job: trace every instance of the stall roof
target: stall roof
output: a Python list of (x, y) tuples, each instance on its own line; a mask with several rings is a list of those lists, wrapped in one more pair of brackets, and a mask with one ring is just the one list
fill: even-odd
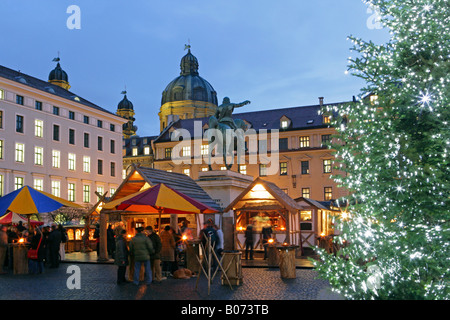
[(146, 184), (149, 187), (162, 183), (208, 206), (220, 212), (222, 212), (221, 208), (194, 180), (185, 174), (169, 172), (162, 170), (133, 165), (133, 168), (129, 174), (119, 187), (111, 199), (112, 200), (119, 199), (133, 193), (140, 191)]
[(262, 179), (258, 177), (233, 201), (230, 204), (224, 211), (225, 212), (232, 210), (235, 205), (240, 201), (245, 201), (244, 197), (252, 190), (255, 185), (261, 184), (267, 192), (277, 200), (282, 206), (286, 208), (290, 211), (294, 211), (303, 209), (303, 206), (295, 201), (275, 184)]
[(313, 206), (314, 206), (319, 209), (331, 211), (337, 211), (331, 208), (331, 201), (319, 201), (308, 198), (300, 197), (293, 200), (297, 202), (298, 203), (304, 201)]

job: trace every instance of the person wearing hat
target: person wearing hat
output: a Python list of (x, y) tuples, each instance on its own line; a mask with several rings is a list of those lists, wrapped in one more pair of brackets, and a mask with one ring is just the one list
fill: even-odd
[(132, 239), (129, 244), (130, 254), (134, 259), (134, 274), (133, 283), (138, 286), (141, 266), (144, 265), (145, 271), (145, 278), (144, 280), (146, 284), (151, 284), (152, 280), (152, 274), (150, 260), (150, 256), (154, 253), (154, 249), (151, 240), (144, 234), (141, 232), (145, 229), (142, 227), (138, 227), (136, 230), (136, 235)]

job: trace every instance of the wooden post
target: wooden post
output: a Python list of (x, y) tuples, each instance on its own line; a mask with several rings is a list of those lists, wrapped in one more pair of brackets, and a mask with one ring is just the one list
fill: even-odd
[(280, 267), (280, 272), (281, 278), (292, 279), (296, 278), (296, 274), (295, 253), (295, 248), (299, 246), (278, 246), (279, 255), (280, 261), (279, 265)]

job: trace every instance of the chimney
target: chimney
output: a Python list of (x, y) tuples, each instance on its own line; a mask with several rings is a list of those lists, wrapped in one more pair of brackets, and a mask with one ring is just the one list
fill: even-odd
[(319, 102), (320, 106), (323, 106), (323, 101), (324, 97), (319, 97)]

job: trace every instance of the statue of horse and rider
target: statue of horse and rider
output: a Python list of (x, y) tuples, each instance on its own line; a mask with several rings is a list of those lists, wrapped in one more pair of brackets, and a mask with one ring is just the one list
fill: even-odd
[[(233, 163), (234, 151), (237, 151), (239, 146), (244, 146), (244, 133), (247, 129), (247, 124), (242, 119), (233, 119), (232, 114), (235, 108), (241, 107), (250, 103), (251, 102), (247, 100), (237, 104), (235, 103), (231, 103), (229, 98), (225, 97), (221, 105), (217, 109), (215, 115), (209, 118), (209, 129), (216, 129), (221, 134), (218, 134), (212, 130), (208, 130), (209, 154), (209, 170), (212, 170), (211, 165), (211, 160), (212, 152), (216, 145), (218, 145), (217, 151), (223, 154), (223, 159), (227, 170), (231, 169)], [(231, 163), (228, 162), (227, 156), (231, 156)]]

